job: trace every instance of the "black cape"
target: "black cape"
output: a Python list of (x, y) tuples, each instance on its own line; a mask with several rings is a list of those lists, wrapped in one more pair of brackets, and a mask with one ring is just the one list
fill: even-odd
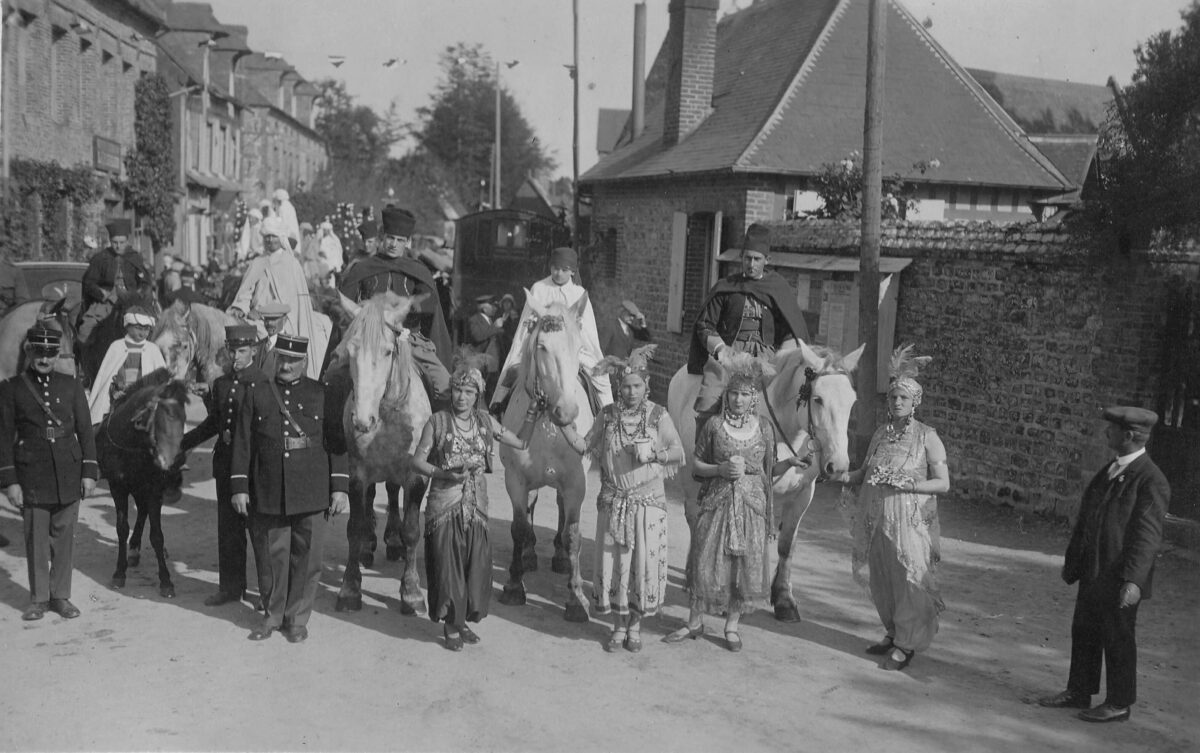
[(437, 286), (431, 272), (422, 262), (404, 257), (388, 257), (372, 256), (356, 260), (345, 270), (339, 290), (354, 301), (360, 302), (383, 290), (392, 289), (399, 294), (405, 293), (391, 284), (390, 276), (396, 274), (405, 276), (424, 286), (429, 295), (411, 314), (409, 318), (421, 323), (420, 331), (433, 342), (439, 359), (444, 365), (451, 364), (453, 357), (453, 346), (440, 303)]
[[(752, 296), (770, 309), (776, 320), (774, 343), (767, 343), (776, 348), (786, 339), (793, 336), (807, 343), (809, 335), (803, 315), (796, 301), (796, 292), (779, 273), (767, 270), (761, 279), (754, 280), (739, 272), (717, 282), (710, 290), (701, 307), (700, 318), (704, 317), (715, 300), (733, 294)], [(709, 356), (704, 339), (700, 336), (698, 327), (694, 326), (689, 353), (688, 373), (701, 374)], [(741, 311), (722, 310), (717, 328), (735, 331), (741, 319)]]

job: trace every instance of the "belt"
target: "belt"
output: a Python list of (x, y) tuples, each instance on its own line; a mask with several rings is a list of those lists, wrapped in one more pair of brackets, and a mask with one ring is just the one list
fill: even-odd
[(285, 450), (307, 449), (316, 445), (315, 438), (307, 436), (302, 437), (285, 437), (282, 443)]
[(46, 427), (31, 430), (27, 429), (20, 434), (19, 439), (30, 439), (35, 438), (39, 439), (54, 440), (68, 436), (68, 430), (64, 427)]

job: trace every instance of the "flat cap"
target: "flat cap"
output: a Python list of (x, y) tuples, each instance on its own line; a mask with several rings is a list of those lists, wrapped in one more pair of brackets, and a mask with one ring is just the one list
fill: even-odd
[(1113, 406), (1104, 409), (1102, 416), (1106, 420), (1126, 430), (1148, 432), (1157, 424), (1159, 417), (1155, 412), (1137, 407), (1125, 406)]
[(275, 318), (285, 316), (290, 313), (290, 306), (282, 302), (269, 302), (261, 305), (254, 309), (254, 312), (264, 319)]

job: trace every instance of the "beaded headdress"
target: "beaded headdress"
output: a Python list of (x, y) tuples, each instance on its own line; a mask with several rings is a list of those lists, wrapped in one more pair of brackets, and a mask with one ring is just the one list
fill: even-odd
[(614, 356), (605, 356), (592, 370), (593, 375), (615, 375), (620, 378), (630, 374), (638, 374), (644, 379), (648, 378), (650, 360), (657, 348), (657, 344), (647, 344), (633, 350), (628, 358), (624, 359)]
[(921, 368), (931, 362), (932, 356), (916, 356), (911, 353), (915, 347), (911, 344), (898, 347), (893, 351), (889, 364), (890, 387), (901, 389), (912, 398), (914, 408), (920, 404), (923, 396), (923, 388), (915, 379)]
[(485, 387), (484, 370), (488, 368), (491, 359), (485, 354), (476, 353), (461, 347), (456, 353), (454, 359), (454, 370), (451, 375), (451, 385), (460, 387), (467, 385), (475, 387), (479, 395), (483, 394)]
[(775, 369), (766, 361), (745, 352), (736, 352), (729, 348), (724, 348), (718, 358), (718, 362), (724, 372), (723, 377), (724, 389), (728, 390), (737, 387), (747, 387), (755, 392), (760, 392), (764, 387), (775, 375)]

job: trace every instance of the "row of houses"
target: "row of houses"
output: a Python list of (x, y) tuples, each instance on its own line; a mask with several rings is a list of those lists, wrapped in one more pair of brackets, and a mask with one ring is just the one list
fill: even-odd
[[(309, 185), (328, 161), (326, 146), (314, 128), (322, 93), (280, 55), (251, 49), (247, 27), (220, 23), (208, 4), (149, 0), (3, 0), (3, 66), (2, 143), (5, 178), (12, 160), (56, 162), (65, 167), (89, 166), (108, 188), (96, 206), (83, 208), (82, 228), (92, 233), (110, 217), (133, 217), (118, 188), (126, 170), (124, 158), (135, 145), (135, 87), (139, 79), (158, 73), (168, 82), (176, 176), (176, 234), (171, 245), (174, 255), (199, 265), (228, 238), (233, 204), (238, 197), (253, 207), (279, 188), (295, 191)], [(58, 248), (50, 253), (70, 255)]]

